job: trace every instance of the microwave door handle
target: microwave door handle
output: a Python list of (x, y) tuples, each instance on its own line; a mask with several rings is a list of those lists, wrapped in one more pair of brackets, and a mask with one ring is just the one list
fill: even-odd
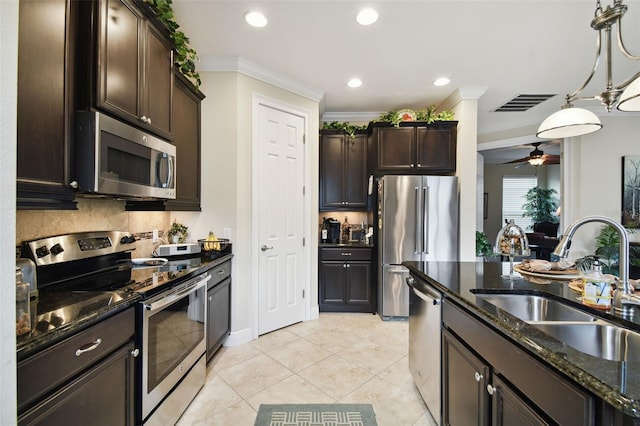
[(168, 173), (167, 180), (165, 186), (167, 188), (171, 188), (171, 183), (173, 178), (174, 168), (174, 161), (172, 157), (168, 154), (165, 155), (167, 155), (168, 167)]

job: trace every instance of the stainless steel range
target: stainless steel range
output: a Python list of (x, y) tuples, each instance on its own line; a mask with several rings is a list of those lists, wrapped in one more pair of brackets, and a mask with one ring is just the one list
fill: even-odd
[(136, 423), (167, 425), (175, 423), (204, 383), (206, 372), (206, 310), (206, 284), (211, 277), (208, 273), (196, 274), (202, 265), (199, 257), (176, 259), (169, 261), (132, 262), (131, 251), (135, 249), (135, 238), (127, 233), (116, 231), (69, 234), (24, 242), (21, 256), (33, 259), (36, 264), (40, 301), (33, 321), (34, 329), (28, 339), (34, 339), (41, 335), (46, 335), (75, 321), (82, 321), (106, 306), (134, 299), (140, 300), (136, 307), (136, 346), (142, 350), (137, 358), (136, 403)]

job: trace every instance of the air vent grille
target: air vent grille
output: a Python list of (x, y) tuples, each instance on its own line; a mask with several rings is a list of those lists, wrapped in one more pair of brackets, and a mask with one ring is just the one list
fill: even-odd
[(493, 111), (498, 112), (521, 112), (526, 111), (550, 98), (554, 97), (556, 94), (520, 94), (515, 97)]

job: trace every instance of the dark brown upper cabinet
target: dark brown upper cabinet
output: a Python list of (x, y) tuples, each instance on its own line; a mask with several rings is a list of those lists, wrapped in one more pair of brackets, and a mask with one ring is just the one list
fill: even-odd
[(201, 102), (206, 96), (193, 86), (189, 80), (176, 71), (173, 103), (174, 143), (176, 147), (176, 199), (170, 200), (142, 201), (127, 201), (125, 210), (184, 211), (201, 211)]
[(423, 122), (401, 122), (398, 128), (386, 123), (372, 123), (369, 128), (370, 134), (370, 146), (371, 162), (370, 167), (375, 175), (389, 174), (455, 174), (456, 163), (457, 121), (447, 121), (427, 124)]
[(320, 211), (352, 211), (367, 210), (367, 135), (362, 133), (351, 136), (340, 130), (322, 130), (320, 137)]
[[(149, 7), (142, 2), (127, 0), (100, 0), (93, 2), (79, 2), (80, 20), (79, 41), (87, 40), (88, 44), (82, 51), (93, 53), (80, 58), (78, 78), (81, 87), (78, 104), (81, 109), (98, 108), (168, 140), (173, 140), (172, 104), (173, 100), (173, 47), (167, 28), (155, 18)], [(88, 79), (83, 84), (82, 77)]]
[(70, 166), (71, 162), (69, 109), (71, 95), (69, 64), (72, 59), (72, 47), (69, 43), (69, 28), (66, 24), (69, 17), (69, 3), (64, 0), (20, 0), (19, 7), (18, 72), (17, 108), (17, 209), (76, 209), (70, 178)]

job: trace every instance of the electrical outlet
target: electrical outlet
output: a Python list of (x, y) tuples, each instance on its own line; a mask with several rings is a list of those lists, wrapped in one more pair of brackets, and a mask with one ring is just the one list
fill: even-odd
[(159, 237), (159, 231), (156, 229), (155, 228), (152, 232), (152, 242), (157, 242)]

